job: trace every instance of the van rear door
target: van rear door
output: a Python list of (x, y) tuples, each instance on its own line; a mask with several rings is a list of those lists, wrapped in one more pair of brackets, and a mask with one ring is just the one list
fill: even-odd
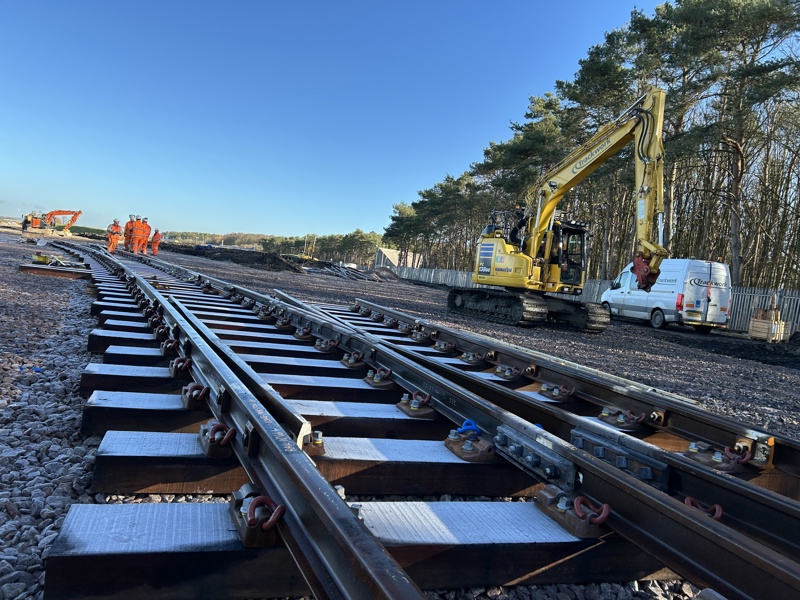
[(683, 321), (688, 324), (726, 325), (729, 317), (731, 293), (729, 272), (726, 264), (714, 262), (692, 261), (688, 267), (684, 288), (684, 302)]

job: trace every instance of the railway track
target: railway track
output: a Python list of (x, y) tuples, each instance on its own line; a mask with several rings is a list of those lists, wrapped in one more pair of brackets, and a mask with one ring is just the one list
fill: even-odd
[[(267, 296), (149, 258), (115, 260), (101, 250), (68, 245), (91, 266), (99, 327), (89, 338), (90, 350), (103, 355), (103, 363), (89, 363), (82, 376), (85, 433), (104, 436), (95, 461), (94, 490), (125, 493), (234, 493), (230, 505), (81, 506), (72, 508), (48, 560), (46, 590), (48, 597), (154, 594), (176, 597), (199, 591), (246, 597), (304, 594), (335, 598), (421, 597), (420, 589), (525, 583), (644, 578), (664, 566), (728, 598), (791, 598), (800, 592), (798, 444), (700, 410), (687, 400), (521, 348), (439, 326), (359, 299), (350, 307), (306, 304), (280, 292)], [(490, 502), (499, 497), (529, 501)], [(168, 555), (170, 569), (157, 567)]]

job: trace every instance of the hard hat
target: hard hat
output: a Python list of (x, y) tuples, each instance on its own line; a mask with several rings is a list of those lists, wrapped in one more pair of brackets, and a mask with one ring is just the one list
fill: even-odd
[(141, 216), (140, 215), (136, 215), (135, 218), (137, 219), (141, 219)]
[(157, 228), (155, 228), (155, 231), (157, 232), (160, 230)]
[(119, 219), (114, 219), (113, 221), (114, 223), (118, 223), (119, 221)]
[(149, 219), (146, 217), (145, 217), (141, 220), (146, 221)]
[(131, 219), (135, 219), (135, 215), (134, 214), (130, 214), (129, 217)]

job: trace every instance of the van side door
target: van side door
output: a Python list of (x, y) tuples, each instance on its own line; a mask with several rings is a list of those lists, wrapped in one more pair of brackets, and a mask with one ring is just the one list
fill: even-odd
[(628, 317), (642, 319), (649, 319), (647, 303), (648, 293), (638, 288), (638, 283), (636, 277), (630, 272), (627, 280), (627, 284), (624, 288), (625, 292), (624, 297), (624, 303), (620, 315)]
[(626, 269), (615, 279), (606, 296), (610, 309), (612, 315), (622, 315), (624, 310), (625, 300), (628, 294), (629, 282), (632, 274)]

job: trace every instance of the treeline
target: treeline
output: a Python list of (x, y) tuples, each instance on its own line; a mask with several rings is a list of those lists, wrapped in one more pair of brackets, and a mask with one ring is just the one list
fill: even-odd
[[(482, 162), (473, 164), (459, 177), (447, 176), (413, 202), (396, 204), (383, 240), (416, 257), (417, 266), (471, 270), (474, 265), (475, 245), (492, 209), (508, 209), (524, 201), (526, 193), (550, 167), (622, 112), (651, 85), (667, 90), (664, 130), (665, 159), (665, 244), (673, 256), (722, 260), (729, 263), (736, 286), (800, 288), (800, 145), (799, 50), (800, 8), (795, 0), (682, 0), (657, 7), (652, 17), (634, 9), (629, 24), (606, 34), (604, 42), (589, 49), (572, 81), (556, 81), (552, 91), (531, 98), (523, 121), (512, 124), (510, 140), (488, 144)], [(592, 222), (589, 264), (589, 277), (611, 278), (629, 261), (635, 242), (633, 148), (629, 147), (610, 159), (562, 201), (559, 207), (568, 217)]]
[(354, 263), (360, 265), (368, 265), (374, 260), (377, 247), (381, 245), (381, 235), (374, 232), (366, 233), (359, 229), (350, 233), (321, 236), (310, 234), (303, 236), (274, 236), (261, 234), (241, 233), (216, 234), (192, 232), (166, 232), (165, 234), (170, 241), (181, 244), (227, 246), (286, 254), (303, 255), (332, 262)]
[(263, 234), (236, 233), (218, 234), (199, 232), (162, 231), (162, 235), (171, 242), (180, 244), (197, 245), (212, 245), (235, 246), (243, 248), (255, 249), (259, 247), (260, 242), (263, 238)]
[(262, 250), (282, 254), (306, 255), (321, 260), (333, 262), (353, 263), (362, 266), (370, 265), (374, 260), (377, 247), (381, 245), (381, 235), (375, 232), (366, 233), (359, 229), (344, 235), (339, 234), (323, 236), (309, 235), (302, 237), (269, 236), (260, 240)]

